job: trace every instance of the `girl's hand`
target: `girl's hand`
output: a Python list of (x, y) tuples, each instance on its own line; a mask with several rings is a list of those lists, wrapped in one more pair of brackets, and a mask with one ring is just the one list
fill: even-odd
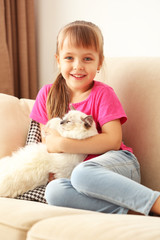
[(45, 138), (45, 142), (47, 147), (47, 151), (50, 153), (58, 153), (62, 152), (60, 150), (60, 143), (62, 138), (61, 136), (56, 130), (48, 128), (45, 128), (45, 133), (46, 137)]

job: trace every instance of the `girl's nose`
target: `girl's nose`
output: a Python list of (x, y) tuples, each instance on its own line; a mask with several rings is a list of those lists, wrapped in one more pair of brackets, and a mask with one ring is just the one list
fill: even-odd
[(84, 70), (84, 67), (76, 67), (76, 66), (72, 69), (75, 70)]
[(78, 61), (78, 62), (75, 63), (73, 67), (74, 70), (84, 70), (83, 64)]

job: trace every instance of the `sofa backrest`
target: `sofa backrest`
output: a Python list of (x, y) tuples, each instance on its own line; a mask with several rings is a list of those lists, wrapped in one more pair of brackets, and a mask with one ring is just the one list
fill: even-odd
[(9, 155), (18, 148), (25, 145), (26, 138), (30, 122), (29, 115), (30, 112), (34, 102), (33, 100), (23, 99), (19, 99), (13, 96), (8, 95), (4, 94), (0, 94), (0, 158)]
[(128, 121), (124, 124), (123, 129), (123, 138), (125, 143), (133, 148), (135, 154), (139, 161), (141, 166), (142, 182), (143, 184), (152, 188), (160, 191), (160, 121), (160, 58), (142, 58), (115, 58), (107, 60), (107, 78), (108, 84), (112, 86), (117, 94), (125, 110), (128, 117)]

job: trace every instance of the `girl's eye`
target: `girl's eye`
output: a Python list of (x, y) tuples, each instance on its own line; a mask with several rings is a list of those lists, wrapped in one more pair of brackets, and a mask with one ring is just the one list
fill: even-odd
[(74, 59), (70, 56), (67, 57), (65, 57), (65, 59), (70, 60)]
[(85, 57), (84, 60), (87, 61), (92, 61), (92, 58), (88, 57)]

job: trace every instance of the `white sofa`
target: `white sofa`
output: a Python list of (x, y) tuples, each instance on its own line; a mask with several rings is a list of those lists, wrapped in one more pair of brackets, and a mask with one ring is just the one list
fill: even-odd
[[(88, 211), (51, 206), (35, 202), (5, 198), (0, 198), (0, 240), (74, 240), (145, 240), (160, 240), (160, 217), (154, 217), (135, 215), (117, 215), (105, 214)], [(151, 188), (160, 191), (160, 126), (160, 58), (113, 58), (107, 60), (107, 64), (106, 71), (108, 84), (114, 87), (128, 116), (128, 120), (123, 129), (124, 138), (125, 144), (132, 147), (141, 165), (142, 183)], [(18, 99), (12, 96), (0, 94), (0, 158), (10, 154), (19, 147), (24, 145), (29, 125), (29, 113), (33, 105), (34, 100), (22, 99)]]

